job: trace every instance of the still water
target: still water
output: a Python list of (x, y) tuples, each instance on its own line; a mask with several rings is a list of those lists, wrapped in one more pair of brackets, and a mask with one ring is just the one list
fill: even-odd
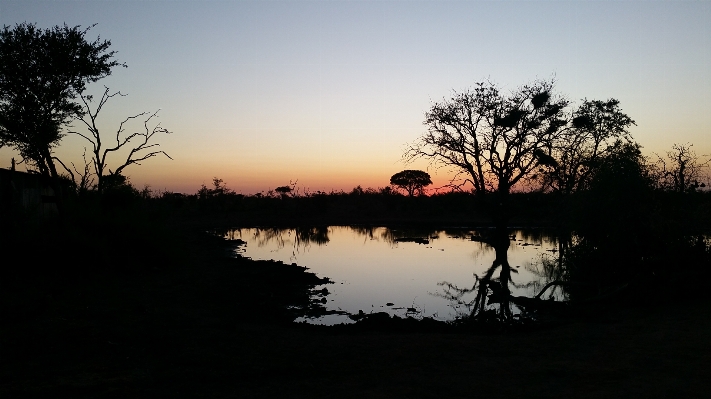
[[(323, 285), (330, 293), (327, 297), (326, 309), (355, 313), (386, 312), (392, 315), (434, 318), (440, 320), (452, 320), (467, 310), (460, 306), (456, 306), (438, 295), (443, 293), (442, 282), (452, 283), (460, 288), (471, 288), (475, 281), (473, 274), (482, 275), (491, 265), (496, 255), (492, 247), (471, 239), (486, 232), (478, 229), (395, 229), (383, 227), (371, 228), (348, 226), (331, 226), (311, 229), (244, 228), (227, 231), (226, 238), (243, 240), (247, 243), (236, 249), (241, 256), (262, 260), (271, 259), (304, 266), (320, 277), (328, 277), (334, 284)], [(539, 270), (542, 259), (554, 257), (557, 246), (555, 238), (540, 229), (511, 230), (512, 241), (508, 253), (509, 264), (518, 272), (513, 275), (512, 295), (534, 295), (545, 281)], [(308, 323), (331, 324), (352, 322), (346, 315), (329, 315), (316, 319), (306, 319)]]

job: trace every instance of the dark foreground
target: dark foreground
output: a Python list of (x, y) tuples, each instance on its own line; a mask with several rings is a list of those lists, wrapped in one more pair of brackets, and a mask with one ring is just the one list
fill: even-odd
[(113, 226), (92, 238), (77, 233), (31, 245), (24, 239), (5, 238), (2, 252), (19, 254), (11, 263), (3, 256), (0, 298), (0, 397), (359, 397), (564, 397), (587, 398), (630, 397), (708, 397), (711, 386), (711, 316), (709, 299), (686, 299), (588, 311), (584, 317), (575, 317), (527, 331), (478, 332), (469, 330), (415, 328), (416, 332), (377, 328), (328, 328), (289, 324), (291, 315), (284, 305), (308, 306), (308, 290), (322, 281), (298, 267), (225, 257), (225, 244), (188, 228), (166, 231), (135, 231), (129, 226)]

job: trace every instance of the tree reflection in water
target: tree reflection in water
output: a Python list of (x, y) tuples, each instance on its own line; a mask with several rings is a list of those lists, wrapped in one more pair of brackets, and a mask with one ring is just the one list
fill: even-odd
[[(455, 310), (464, 307), (467, 313), (459, 312), (459, 317), (477, 320), (487, 319), (485, 320), (497, 319), (503, 321), (510, 321), (514, 316), (512, 309), (510, 284), (514, 284), (510, 275), (518, 272), (510, 266), (507, 255), (511, 240), (506, 229), (495, 229), (488, 234), (472, 236), (472, 241), (479, 241), (492, 247), (495, 252), (495, 258), (491, 265), (482, 276), (474, 274), (475, 282), (471, 288), (461, 288), (451, 283), (443, 282), (439, 284), (444, 290), (439, 295), (451, 301)], [(470, 301), (464, 300), (465, 296), (475, 292), (475, 298)], [(499, 271), (498, 277), (494, 277), (497, 270)]]
[(297, 246), (301, 245), (306, 246), (311, 244), (315, 244), (320, 246), (325, 245), (330, 241), (329, 236), (329, 229), (326, 227), (312, 227), (308, 228), (295, 228), (295, 243)]
[(368, 240), (383, 241), (392, 245), (401, 242), (414, 242), (422, 244), (427, 244), (432, 240), (439, 238), (439, 231), (434, 229), (429, 228), (387, 228), (367, 226), (349, 226), (348, 228), (352, 231)]
[[(237, 229), (226, 234), (227, 239), (245, 239), (253, 249), (250, 253), (265, 259), (280, 259), (296, 263), (297, 258), (312, 270), (346, 284), (335, 289), (333, 306), (338, 309), (352, 307), (356, 310), (374, 305), (394, 314), (406, 301), (408, 308), (419, 295), (422, 308), (433, 314), (444, 315), (453, 308), (458, 317), (470, 316), (492, 318), (510, 321), (519, 318), (522, 298), (513, 295), (532, 295), (531, 288), (542, 288), (547, 283), (540, 273), (533, 275), (533, 269), (526, 264), (542, 253), (541, 243), (550, 251), (555, 240), (543, 231), (504, 230), (459, 228), (393, 228), (362, 226), (330, 226), (325, 227), (275, 228), (251, 228)], [(457, 287), (467, 286), (473, 270), (476, 270), (475, 283), (471, 288), (461, 289)], [(422, 298), (423, 293), (446, 299), (432, 302)], [(438, 292), (437, 283), (444, 279), (453, 283), (440, 283), (445, 292)], [(512, 262), (525, 267), (524, 272), (517, 277), (518, 269)], [(313, 251), (308, 249), (311, 245), (328, 247)], [(387, 305), (396, 301), (400, 307)], [(538, 276), (543, 281), (531, 282)], [(405, 302), (400, 295), (409, 297)], [(276, 253), (285, 248), (281, 255)]]
[(243, 228), (231, 229), (224, 232), (216, 232), (230, 241), (241, 240), (243, 237), (243, 233), (252, 232), (252, 238), (256, 243), (258, 247), (262, 247), (270, 245), (275, 245), (277, 249), (285, 248), (287, 244), (292, 245), (292, 261), (298, 253), (307, 249), (312, 244), (319, 246), (326, 245), (330, 242), (328, 226), (320, 226), (318, 227), (298, 227), (294, 228), (272, 227)]
[[(472, 241), (478, 241), (494, 249), (495, 258), (490, 267), (482, 275), (474, 274), (475, 282), (470, 288), (463, 288), (448, 282), (441, 282), (442, 292), (435, 294), (450, 301), (457, 312), (457, 318), (461, 320), (511, 323), (511, 322), (531, 318), (538, 311), (544, 308), (552, 308), (565, 303), (559, 300), (567, 297), (563, 274), (565, 273), (561, 257), (556, 255), (543, 255), (538, 261), (526, 266), (527, 270), (540, 278), (524, 283), (515, 283), (513, 277), (518, 271), (509, 263), (508, 252), (512, 241), (516, 241), (515, 236), (510, 236), (506, 228), (496, 228), (483, 235), (472, 236)], [(545, 234), (540, 231), (521, 231), (525, 246), (529, 241), (541, 242)], [(520, 289), (525, 288), (537, 294), (530, 296), (520, 296), (512, 295), (512, 288)], [(553, 253), (560, 253), (560, 249), (549, 249)], [(559, 247), (566, 244), (557, 239)], [(464, 299), (474, 293), (474, 299)]]

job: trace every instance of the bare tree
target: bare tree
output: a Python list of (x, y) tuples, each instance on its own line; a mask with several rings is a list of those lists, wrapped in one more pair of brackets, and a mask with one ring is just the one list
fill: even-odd
[(660, 186), (665, 189), (681, 193), (693, 191), (701, 187), (705, 187), (704, 179), (708, 179), (706, 171), (711, 163), (711, 158), (704, 160), (693, 151), (693, 144), (674, 144), (671, 151), (666, 152), (666, 159), (658, 156), (657, 166)]
[(68, 168), (58, 157), (53, 157), (67, 172), (75, 187), (76, 193), (82, 193), (87, 191), (94, 186), (94, 173), (91, 172), (91, 163), (86, 160), (86, 148), (85, 146), (82, 158), (83, 158), (83, 166), (81, 171), (78, 170), (75, 164), (71, 161), (72, 169)]
[[(140, 165), (141, 162), (161, 154), (172, 159), (165, 151), (156, 149), (161, 144), (151, 142), (156, 134), (168, 134), (172, 133), (158, 124), (150, 128), (149, 124), (153, 118), (157, 117), (158, 111), (152, 113), (144, 112), (128, 117), (121, 122), (115, 134), (115, 142), (108, 146), (104, 146), (100, 130), (97, 125), (97, 118), (106, 103), (113, 97), (125, 95), (120, 92), (110, 93), (110, 89), (106, 86), (95, 110), (93, 112), (90, 105), (93, 99), (91, 95), (81, 95), (84, 111), (83, 116), (79, 119), (86, 127), (89, 133), (85, 134), (75, 131), (68, 132), (81, 136), (91, 144), (93, 157), (92, 162), (97, 182), (97, 190), (101, 193), (104, 188), (107, 168), (110, 175), (120, 175), (125, 168), (134, 164)], [(108, 169), (107, 157), (112, 153), (129, 148), (128, 155), (114, 170)], [(142, 117), (146, 118), (143, 123), (144, 129), (127, 135), (124, 126), (131, 121)]]

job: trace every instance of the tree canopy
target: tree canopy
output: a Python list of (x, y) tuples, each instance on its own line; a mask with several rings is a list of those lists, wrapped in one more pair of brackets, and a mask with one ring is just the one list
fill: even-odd
[(420, 170), (404, 170), (391, 176), (390, 180), (390, 184), (405, 190), (411, 198), (416, 193), (422, 194), (423, 188), (432, 184), (432, 182), (429, 174)]
[(505, 196), (517, 184), (527, 182), (530, 186), (542, 184), (544, 189), (569, 193), (577, 189), (588, 181), (596, 164), (618, 140), (630, 140), (627, 128), (635, 122), (620, 110), (618, 99), (602, 101), (585, 99), (580, 106), (571, 110), (570, 102), (555, 92), (555, 81), (551, 80), (535, 80), (506, 94), (490, 81), (478, 82), (473, 89), (455, 93), (451, 98), (433, 104), (425, 116), (426, 133), (410, 147), (404, 156), (409, 160), (424, 157), (433, 162), (453, 167), (456, 174), (452, 181), (452, 186), (459, 187), (470, 182), (476, 194), (495, 192)]
[(61, 129), (71, 118), (82, 114), (82, 107), (74, 101), (84, 92), (87, 85), (111, 74), (112, 68), (123, 64), (114, 59), (116, 51), (109, 51), (111, 41), (98, 39), (89, 42), (86, 37), (88, 31), (93, 25), (85, 29), (79, 27), (57, 26), (43, 30), (30, 23), (21, 23), (13, 27), (5, 26), (0, 33), (0, 146), (10, 146), (17, 150), (24, 159), (37, 168), (39, 172), (47, 176), (58, 177), (52, 153), (63, 136)]
[(636, 123), (620, 110), (618, 99), (609, 99), (605, 101), (585, 99), (579, 107), (568, 117), (569, 123), (552, 146), (538, 152), (541, 180), (544, 189), (569, 194), (587, 186), (594, 174), (596, 169), (600, 167), (603, 159), (610, 155), (612, 151), (620, 147), (620, 140), (631, 144), (631, 138), (626, 128)]
[(539, 154), (551, 147), (560, 134), (561, 128), (566, 125), (565, 108), (569, 105), (568, 101), (554, 93), (554, 81), (539, 80), (520, 87), (509, 94), (502, 93), (498, 86), (488, 81), (476, 83), (474, 89), (456, 93), (450, 98), (434, 104), (426, 114), (424, 124), (429, 130), (404, 154), (408, 160), (424, 157), (434, 162), (454, 167), (456, 174), (453, 183), (463, 175), (463, 184), (470, 182), (477, 193), (496, 192), (507, 194), (514, 185), (527, 178), (539, 163)]

